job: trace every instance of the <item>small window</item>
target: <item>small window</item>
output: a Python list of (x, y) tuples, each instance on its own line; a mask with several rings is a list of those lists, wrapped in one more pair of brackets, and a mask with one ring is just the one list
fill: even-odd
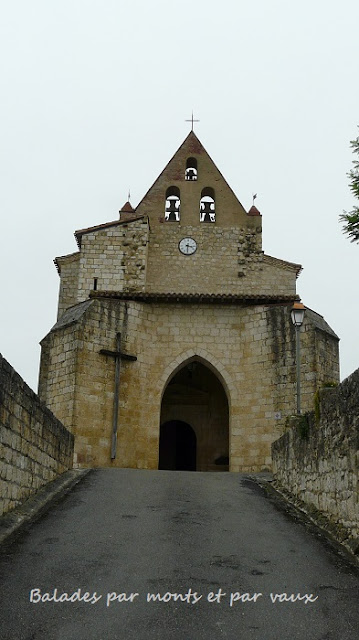
[(214, 223), (216, 215), (215, 210), (215, 196), (214, 191), (211, 187), (207, 187), (202, 190), (200, 204), (200, 222)]
[(188, 158), (186, 162), (185, 179), (185, 180), (190, 181), (196, 181), (197, 179), (198, 172), (197, 171), (197, 160), (194, 158)]
[(97, 289), (98, 282), (98, 278), (97, 277), (93, 279), (93, 290), (96, 291)]
[(172, 186), (167, 189), (166, 193), (165, 216), (166, 221), (180, 221), (180, 190), (176, 186)]

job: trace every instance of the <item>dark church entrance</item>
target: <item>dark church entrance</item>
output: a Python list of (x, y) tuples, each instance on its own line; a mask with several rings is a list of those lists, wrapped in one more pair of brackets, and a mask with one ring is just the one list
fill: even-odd
[(159, 469), (210, 471), (229, 471), (229, 415), (228, 402), (224, 387), (215, 373), (201, 361), (195, 359), (186, 363), (170, 380), (165, 389), (162, 401), (161, 412), (159, 452)]
[(190, 425), (184, 422), (172, 420), (165, 423), (161, 426), (160, 435), (159, 469), (196, 471), (196, 455), (197, 443), (195, 433)]

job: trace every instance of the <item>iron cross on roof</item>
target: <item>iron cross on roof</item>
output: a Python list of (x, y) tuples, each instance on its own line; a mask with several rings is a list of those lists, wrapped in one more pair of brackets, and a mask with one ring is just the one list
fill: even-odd
[(192, 114), (191, 119), (187, 119), (184, 121), (189, 122), (191, 122), (191, 129), (193, 132), (193, 128), (194, 122), (198, 122), (201, 120), (195, 119), (194, 120), (193, 112), (192, 110)]
[(122, 359), (130, 361), (136, 361), (137, 357), (133, 355), (125, 353), (121, 351), (121, 333), (118, 333), (116, 337), (116, 351), (113, 351), (105, 349), (100, 349), (100, 354), (112, 357), (115, 361), (115, 375), (114, 398), (113, 422), (111, 448), (111, 459), (116, 458), (117, 437), (118, 415), (119, 398), (120, 378), (120, 364)]

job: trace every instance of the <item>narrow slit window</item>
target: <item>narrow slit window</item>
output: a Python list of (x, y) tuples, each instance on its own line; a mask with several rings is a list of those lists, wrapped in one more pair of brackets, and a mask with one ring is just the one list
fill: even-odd
[(93, 290), (96, 291), (97, 289), (98, 282), (98, 278), (97, 277), (93, 279)]

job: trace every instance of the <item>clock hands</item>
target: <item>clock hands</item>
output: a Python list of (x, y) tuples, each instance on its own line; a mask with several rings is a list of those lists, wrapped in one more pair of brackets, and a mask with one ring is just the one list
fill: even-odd
[(182, 253), (187, 256), (191, 255), (196, 251), (197, 247), (196, 241), (192, 238), (188, 237), (186, 237), (181, 240), (179, 244), (179, 248)]

